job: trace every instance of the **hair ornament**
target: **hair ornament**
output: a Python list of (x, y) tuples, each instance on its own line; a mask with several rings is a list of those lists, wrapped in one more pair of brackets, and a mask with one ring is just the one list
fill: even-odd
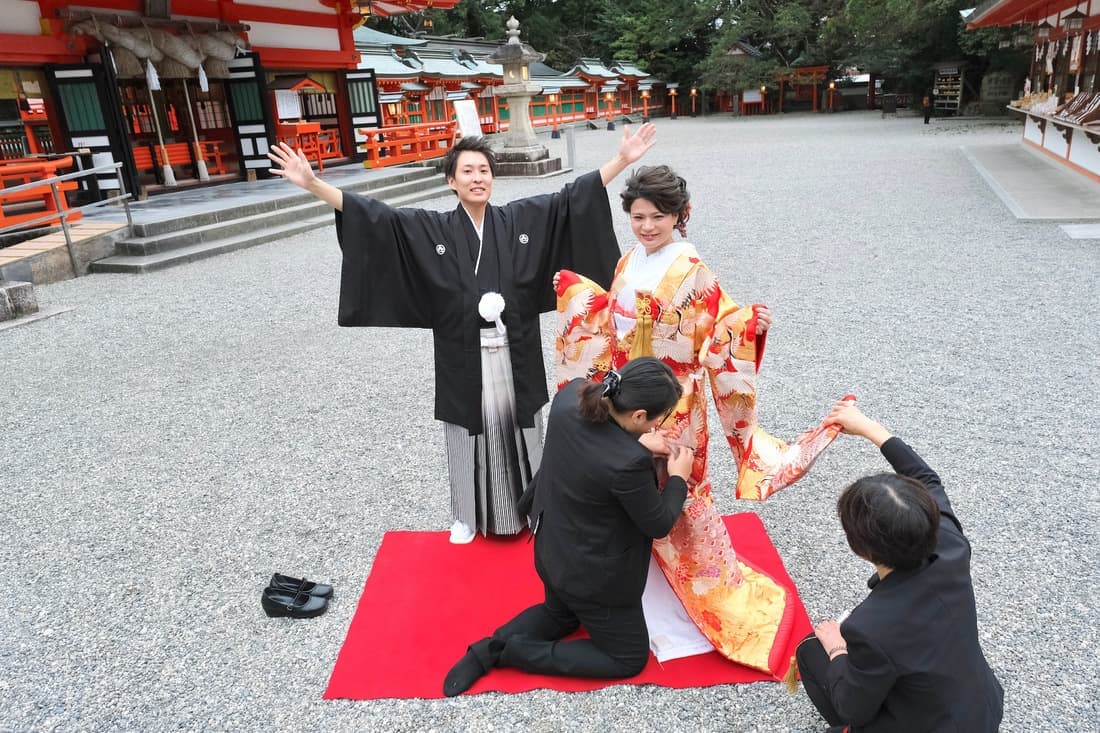
[(679, 233), (682, 238), (687, 239), (687, 223), (691, 215), (691, 204), (690, 201), (685, 204), (683, 209), (680, 213), (675, 228)]
[(614, 399), (621, 391), (621, 376), (616, 370), (609, 370), (606, 375), (603, 381), (604, 386), (602, 396)]

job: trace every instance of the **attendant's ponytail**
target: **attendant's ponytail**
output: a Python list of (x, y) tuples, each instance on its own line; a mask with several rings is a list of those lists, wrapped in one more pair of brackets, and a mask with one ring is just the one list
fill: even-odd
[(654, 357), (642, 357), (629, 361), (620, 371), (610, 370), (602, 382), (588, 382), (580, 391), (580, 414), (585, 419), (594, 422), (605, 422), (609, 419), (611, 408), (620, 413), (632, 413), (641, 408), (650, 419), (674, 408), (683, 392), (670, 367)]

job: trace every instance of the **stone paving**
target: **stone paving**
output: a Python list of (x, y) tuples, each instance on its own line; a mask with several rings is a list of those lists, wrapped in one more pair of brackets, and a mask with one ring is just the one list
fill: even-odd
[[(766, 683), (684, 690), (620, 686), (589, 694), (470, 695), (452, 700), (321, 701), (322, 692), (385, 530), (445, 528), (450, 522), (441, 430), (433, 420), (430, 336), (424, 331), (341, 329), (334, 325), (339, 256), (332, 227), (147, 276), (95, 275), (36, 289), (40, 306), (69, 312), (0, 332), (2, 469), (0, 559), (8, 581), (0, 603), (0, 730), (679, 731), (818, 731), (826, 728), (804, 697)], [(983, 646), (1006, 691), (1005, 731), (1067, 731), (1093, 728), (1100, 717), (1093, 681), (1097, 632), (1100, 344), (1097, 287), (1100, 242), (1071, 238), (1054, 223), (1019, 223), (969, 164), (960, 145), (1019, 144), (1018, 126), (921, 125), (919, 119), (852, 114), (657, 120), (659, 143), (646, 162), (667, 162), (686, 175), (695, 200), (689, 234), (736, 301), (769, 303), (776, 319), (761, 377), (762, 423), (779, 436), (792, 437), (847, 392), (918, 449), (940, 473), (974, 547), (973, 570)], [(835, 497), (848, 481), (886, 465), (868, 444), (842, 437), (803, 481), (761, 505), (733, 502), (731, 460), (717, 449), (711, 458), (720, 509), (760, 513), (815, 619), (839, 614), (864, 598), (870, 566), (850, 555), (834, 512)], [(338, 598), (325, 616), (307, 622), (265, 618), (257, 597), (274, 569), (335, 583)], [(601, 164), (616, 148), (618, 132), (588, 131), (576, 134), (579, 171)], [(564, 180), (499, 180), (495, 200), (553, 190)], [(616, 202), (621, 180), (611, 186), (620, 242), (629, 243), (629, 227)], [(427, 208), (452, 207), (453, 198), (426, 203)]]

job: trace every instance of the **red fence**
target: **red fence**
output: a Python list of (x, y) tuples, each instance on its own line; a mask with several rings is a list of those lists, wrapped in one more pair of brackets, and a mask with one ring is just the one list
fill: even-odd
[(376, 129), (361, 129), (360, 133), (366, 137), (367, 141), (359, 146), (360, 150), (366, 153), (365, 168), (376, 168), (435, 158), (443, 156), (450, 147), (455, 135), (456, 122), (450, 121), (389, 127)]

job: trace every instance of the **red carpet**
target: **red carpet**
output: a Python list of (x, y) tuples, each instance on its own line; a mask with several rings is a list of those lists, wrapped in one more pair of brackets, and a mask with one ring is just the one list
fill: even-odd
[[(328, 699), (441, 698), (443, 677), (471, 643), (487, 635), (522, 610), (542, 600), (542, 586), (533, 568), (532, 545), (525, 537), (504, 540), (479, 538), (467, 546), (450, 545), (447, 532), (405, 532), (386, 532), (324, 696)], [(532, 675), (509, 669), (494, 669), (467, 692), (520, 692), (543, 688), (565, 691), (588, 691), (616, 684), (651, 684), (679, 688), (770, 680), (766, 675), (730, 662), (714, 652), (659, 664), (653, 657), (641, 675), (627, 680), (592, 680)], [(811, 631), (811, 625), (794, 586), (756, 513), (724, 516), (738, 554), (789, 589), (795, 608), (795, 621), (788, 656), (793, 655), (796, 643)]]

